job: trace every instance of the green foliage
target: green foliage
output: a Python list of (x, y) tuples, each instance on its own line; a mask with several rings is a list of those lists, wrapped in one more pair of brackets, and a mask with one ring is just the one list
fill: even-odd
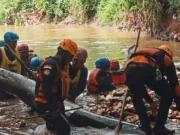
[(150, 0), (152, 1), (146, 0), (137, 0), (136, 3), (137, 6), (139, 10), (137, 11), (144, 14), (145, 15), (145, 19), (150, 23), (152, 23), (161, 16), (162, 8), (162, 6), (160, 2), (158, 1), (160, 0)]
[(88, 19), (90, 19), (95, 16), (95, 15), (97, 11), (97, 7), (99, 3), (100, 0), (67, 0), (67, 2), (66, 2), (68, 7), (69, 15), (75, 18), (78, 18), (78, 21), (82, 23), (83, 22), (87, 20)]
[(101, 21), (103, 23), (114, 23), (119, 22), (122, 18), (121, 14), (123, 10), (122, 7), (122, 5), (121, 0), (101, 0), (99, 6), (98, 4), (98, 9), (97, 16), (100, 22)]
[(8, 18), (13, 16), (13, 18), (15, 18), (17, 13), (24, 11), (25, 12), (34, 10), (32, 2), (32, 0), (27, 0), (29, 1), (25, 0), (1, 0), (0, 5), (0, 21), (1, 19), (2, 23), (5, 23), (8, 19)]
[[(63, 17), (70, 16), (75, 18), (77, 22), (83, 23), (91, 19), (97, 18), (101, 23), (106, 23), (113, 24), (121, 22), (123, 18), (128, 14), (126, 13), (132, 13), (132, 12), (136, 14), (138, 13), (142, 15), (146, 21), (150, 24), (152, 24), (160, 18), (166, 11), (164, 11), (163, 7), (164, 1), (160, 0), (0, 0), (0, 24), (6, 23), (9, 18), (10, 18), (15, 21), (16, 18), (20, 20), (16, 20), (16, 24), (21, 25), (23, 25), (25, 20), (24, 21), (22, 17), (18, 17), (17, 13), (28, 12), (37, 11), (35, 10), (40, 10), (45, 12), (47, 18), (53, 20), (54, 18), (57, 20), (62, 18)], [(172, 9), (178, 11), (180, 8), (180, 0), (168, 0), (169, 2), (168, 8), (171, 10)]]
[(172, 9), (178, 9), (180, 12), (180, 0), (169, 0), (171, 10)]
[(47, 15), (48, 18), (54, 18), (54, 16), (57, 20), (62, 17), (66, 15), (66, 7), (65, 0), (37, 0), (36, 4), (36, 8), (43, 10)]

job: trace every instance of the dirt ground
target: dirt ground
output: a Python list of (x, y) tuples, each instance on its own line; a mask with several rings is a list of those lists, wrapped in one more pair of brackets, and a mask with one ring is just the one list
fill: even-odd
[[(55, 133), (47, 131), (46, 127), (45, 126), (45, 121), (41, 118), (37, 118), (29, 120), (24, 120), (23, 118), (27, 117), (30, 115), (27, 113), (30, 109), (30, 108), (17, 98), (12, 99), (7, 101), (1, 101), (0, 104), (0, 135), (55, 135)], [(92, 127), (78, 127), (74, 125), (71, 125), (71, 135), (112, 135), (112, 134), (114, 130), (106, 128), (100, 129), (99, 129)], [(168, 122), (167, 127), (176, 130), (176, 134), (174, 135), (180, 135), (180, 125), (178, 124), (173, 123), (173, 121), (172, 120), (168, 120)], [(127, 135), (125, 134), (121, 133), (124, 135)]]

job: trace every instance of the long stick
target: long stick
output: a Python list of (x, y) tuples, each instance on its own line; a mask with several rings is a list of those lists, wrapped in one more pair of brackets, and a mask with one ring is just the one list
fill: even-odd
[(126, 104), (126, 100), (128, 96), (128, 89), (126, 89), (124, 97), (122, 106), (119, 119), (117, 130), (117, 135), (119, 135), (121, 127), (122, 121), (122, 119), (124, 111)]
[(27, 71), (35, 81), (36, 79), (36, 77), (34, 75), (24, 63), (23, 61), (22, 63), (22, 61), (15, 53), (10, 47), (6, 42), (6, 44), (7, 48), (10, 52), (19, 62)]
[[(128, 96), (128, 88), (125, 92), (124, 98), (123, 101), (122, 109), (121, 110), (118, 124), (117, 130), (116, 134), (117, 132), (117, 135), (119, 135), (121, 127), (123, 114), (124, 113), (124, 109), (126, 104), (126, 100)], [(134, 52), (134, 54), (137, 50), (139, 42), (140, 35), (141, 29), (141, 27), (138, 27), (138, 29), (139, 29), (137, 38), (135, 47)]]
[[(33, 116), (25, 118), (23, 119), (30, 119), (34, 118), (47, 116), (53, 114), (51, 113), (55, 113), (56, 112), (51, 112), (49, 113), (48, 113), (40, 115)], [(68, 112), (73, 110), (82, 109), (84, 107), (82, 106), (79, 107), (70, 109), (68, 109), (64, 111), (62, 111), (63, 112)], [(56, 113), (59, 112), (61, 112), (60, 110), (57, 110)]]
[(136, 28), (139, 29), (138, 33), (138, 37), (137, 38), (135, 47), (134, 52), (134, 54), (137, 50), (139, 42), (140, 35), (141, 29), (141, 27)]

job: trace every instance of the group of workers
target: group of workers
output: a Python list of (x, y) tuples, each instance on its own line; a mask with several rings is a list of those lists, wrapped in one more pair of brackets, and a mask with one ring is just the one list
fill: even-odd
[[(26, 44), (22, 44), (18, 45), (18, 43), (19, 37), (17, 33), (11, 31), (4, 33), (4, 40), (0, 40), (0, 67), (13, 72), (23, 75), (27, 77), (30, 77), (27, 70), (21, 63), (22, 61), (29, 69), (34, 70), (35, 64), (37, 60), (38, 58), (39, 60), (39, 62), (37, 66), (38, 66), (41, 64), (42, 60), (33, 53), (34, 52), (33, 50), (29, 50), (29, 46)], [(4, 92), (0, 92), (0, 100), (12, 98), (13, 96), (9, 94)], [(21, 61), (20, 61), (16, 58), (18, 57)], [(12, 52), (13, 50), (14, 54)]]
[[(98, 58), (95, 63), (96, 68), (93, 68), (88, 78), (88, 68), (84, 65), (88, 57), (88, 53), (86, 49), (77, 45), (72, 39), (65, 39), (60, 42), (55, 56), (50, 56), (43, 60), (38, 57), (34, 57), (26, 44), (22, 44), (17, 47), (17, 41), (19, 37), (15, 32), (7, 32), (4, 36), (5, 43), (9, 45), (16, 54), (30, 69), (37, 71), (37, 75), (35, 93), (36, 113), (43, 114), (48, 111), (51, 112), (56, 112), (56, 110), (60, 110), (64, 112), (65, 108), (63, 102), (66, 98), (73, 102), (84, 90), (87, 84), (88, 93), (98, 93), (115, 90), (122, 84), (126, 84), (130, 91), (135, 110), (139, 117), (141, 126), (140, 128), (148, 135), (155, 133), (160, 134), (165, 134), (174, 133), (174, 130), (170, 130), (165, 127), (169, 109), (174, 98), (178, 111), (180, 109), (180, 88), (173, 60), (173, 50), (167, 45), (162, 45), (159, 47), (142, 49), (131, 55), (123, 70), (120, 68), (118, 60), (114, 59), (110, 60), (105, 57)], [(64, 135), (69, 135), (71, 130), (68, 122), (64, 113), (52, 113), (52, 115), (44, 117), (47, 129), (57, 131), (57, 134)], [(0, 48), (0, 67), (16, 73), (23, 74), (22, 66), (19, 62), (8, 50), (6, 46)], [(145, 102), (149, 103), (153, 115), (156, 116), (156, 120), (154, 128), (151, 127), (144, 104)], [(150, 96), (147, 91), (147, 87), (154, 91), (160, 98), (159, 110), (157, 105)]]

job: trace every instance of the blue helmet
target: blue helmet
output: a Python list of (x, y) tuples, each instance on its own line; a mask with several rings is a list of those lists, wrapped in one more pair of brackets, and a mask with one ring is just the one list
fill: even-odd
[(19, 40), (19, 35), (18, 37), (17, 33), (13, 32), (6, 32), (4, 35), (4, 41), (15, 41)]
[(102, 57), (97, 59), (95, 64), (96, 66), (97, 67), (102, 68), (109, 67), (110, 66), (110, 62), (109, 59), (105, 58), (106, 57)]
[(33, 70), (37, 70), (42, 62), (43, 60), (40, 58), (36, 56), (37, 57), (33, 57), (30, 62), (30, 65)]
[(4, 47), (5, 45), (5, 41), (4, 40), (0, 40), (0, 47)]

